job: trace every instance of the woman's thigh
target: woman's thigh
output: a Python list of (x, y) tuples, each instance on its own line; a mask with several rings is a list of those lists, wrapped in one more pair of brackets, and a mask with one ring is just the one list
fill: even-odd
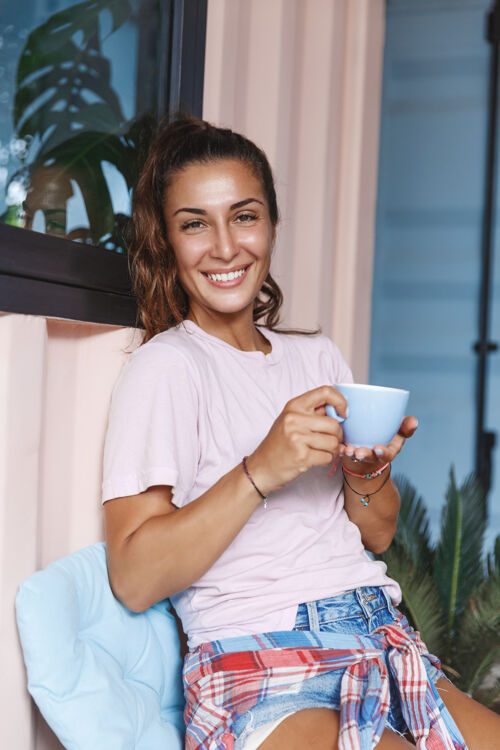
[(461, 691), (446, 679), (441, 678), (436, 683), (440, 696), (463, 736), (469, 750), (500, 750), (500, 716), (471, 698)]
[[(335, 710), (322, 708), (312, 708), (299, 711), (285, 719), (260, 746), (259, 750), (305, 750), (337, 750), (337, 746), (339, 727), (339, 712)], [(414, 747), (399, 735), (389, 729), (386, 729), (377, 745), (378, 750), (403, 750)]]

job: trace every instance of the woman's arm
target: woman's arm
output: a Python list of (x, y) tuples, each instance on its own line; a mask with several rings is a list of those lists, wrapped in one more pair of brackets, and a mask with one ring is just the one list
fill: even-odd
[(109, 578), (114, 594), (132, 611), (143, 611), (156, 602), (188, 587), (209, 569), (236, 536), (262, 500), (245, 475), (241, 464), (223, 476), (206, 493), (179, 510), (171, 501), (172, 489), (166, 486), (155, 486), (138, 495), (113, 499), (106, 502), (104, 506)]
[[(384, 552), (390, 545), (395, 534), (400, 505), (400, 497), (397, 488), (391, 478), (386, 481), (389, 467), (380, 476), (369, 480), (357, 478), (348, 475), (349, 486), (344, 480), (344, 507), (351, 521), (357, 525), (360, 530), (362, 541), (366, 549), (377, 554)], [(353, 472), (360, 473), (366, 471), (364, 462), (354, 464)], [(361, 501), (365, 493), (375, 493), (366, 507)], [(366, 473), (377, 469), (369, 469), (367, 463)], [(380, 491), (376, 492), (377, 487), (381, 487)]]
[[(389, 547), (395, 534), (400, 505), (399, 493), (393, 481), (388, 477), (389, 467), (380, 476), (367, 480), (347, 474), (347, 481), (344, 481), (344, 502), (346, 511), (351, 521), (357, 525), (360, 530), (363, 543), (366, 549), (375, 553), (381, 553)], [(413, 417), (406, 417), (402, 422), (399, 432), (387, 446), (374, 446), (373, 450), (368, 448), (356, 448), (347, 445), (343, 451), (343, 463), (346, 469), (357, 474), (375, 473), (386, 464), (391, 463), (401, 450), (407, 438), (412, 436), (418, 427), (418, 421)], [(373, 494), (367, 507), (360, 501), (365, 493)]]
[[(159, 601), (190, 586), (209, 569), (229, 545), (258, 506), (262, 499), (244, 472), (242, 465), (238, 464), (200, 497), (180, 509), (173, 506), (171, 487), (155, 486), (137, 495), (110, 499), (104, 505), (109, 577), (115, 595), (129, 608), (141, 612)], [(328, 465), (339, 454), (342, 438), (342, 431), (337, 421), (323, 415), (325, 403), (333, 403), (338, 413), (345, 414), (346, 403), (344, 397), (332, 387), (323, 385), (289, 401), (273, 424), (268, 434), (247, 460), (248, 471), (264, 496), (282, 487), (313, 466)]]

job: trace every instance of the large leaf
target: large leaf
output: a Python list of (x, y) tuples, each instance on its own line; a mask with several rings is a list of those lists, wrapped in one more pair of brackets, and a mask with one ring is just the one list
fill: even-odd
[(497, 678), (494, 682), (493, 686), (489, 688), (483, 693), (479, 695), (481, 702), (485, 705), (490, 707), (498, 713), (500, 713), (500, 678)]
[(447, 618), (448, 637), (451, 642), (456, 616), (463, 611), (472, 592), (481, 583), (485, 575), (483, 555), (483, 540), (486, 523), (486, 496), (480, 484), (474, 476), (470, 475), (460, 488), (456, 487), (453, 468), (450, 472), (450, 482), (442, 515), (442, 523), (440, 539), (435, 551), (434, 570), (434, 578)]
[(111, 12), (113, 20), (113, 32), (131, 16), (132, 11), (129, 0), (83, 0), (83, 1), (55, 13), (43, 24), (35, 28), (29, 36), (26, 48), (27, 54), (22, 56), (18, 72), (18, 85), (22, 84), (24, 78), (40, 69), (39, 61), (31, 55), (32, 51), (44, 51), (49, 54), (59, 50), (80, 33), (82, 37), (80, 44), (82, 48), (87, 46), (96, 32), (96, 20), (99, 14), (104, 10)]
[(422, 570), (402, 549), (392, 545), (381, 557), (386, 562), (389, 575), (400, 583), (403, 598), (400, 607), (415, 630), (419, 631), (421, 636), (430, 652), (439, 656), (443, 649), (444, 645), (445, 623), (443, 610), (431, 574)]
[(17, 88), (14, 107), (14, 122), (19, 137), (38, 135), (40, 140), (39, 156), (46, 154), (76, 132), (101, 130), (117, 134), (125, 128), (125, 119), (117, 96), (111, 85), (109, 60), (102, 56), (100, 48), (98, 15), (101, 11), (107, 9), (113, 14), (113, 30), (132, 14), (128, 0), (87, 0), (70, 8), (55, 14), (44, 24), (33, 30), (29, 36), (19, 61), (17, 76)]
[[(58, 182), (61, 186), (66, 182), (68, 194), (72, 193), (71, 180), (76, 181), (82, 193), (90, 223), (91, 230), (90, 237), (94, 244), (99, 244), (104, 237), (115, 233), (116, 224), (107, 182), (104, 175), (102, 163), (106, 161), (116, 166), (124, 177), (129, 188), (133, 186), (137, 178), (137, 161), (134, 143), (125, 137), (120, 138), (115, 135), (98, 132), (87, 132), (78, 134), (61, 143), (48, 153), (36, 160), (32, 166), (32, 172), (50, 168), (52, 181)], [(28, 187), (28, 201), (30, 189)]]
[(394, 543), (403, 550), (404, 554), (417, 566), (423, 571), (430, 571), (432, 567), (433, 555), (430, 537), (429, 523), (425, 506), (422, 499), (406, 478), (397, 474), (394, 479), (401, 497), (401, 504)]
[[(58, 196), (72, 195), (72, 181), (76, 181), (82, 193), (90, 225), (90, 232), (82, 228), (76, 229), (71, 236), (98, 244), (104, 242), (106, 246), (123, 247), (123, 236), (127, 217), (114, 215), (109, 189), (103, 170), (103, 161), (112, 163), (124, 177), (128, 188), (135, 184), (137, 177), (137, 148), (128, 131), (136, 131), (136, 124), (126, 122), (117, 96), (111, 85), (110, 61), (101, 54), (99, 30), (99, 14), (105, 10), (112, 14), (112, 32), (131, 17), (132, 9), (129, 0), (85, 0), (78, 4), (54, 14), (43, 24), (32, 31), (28, 38), (18, 64), (14, 119), (17, 137), (32, 136), (37, 151), (30, 150), (29, 163), (24, 165), (31, 173), (27, 204), (36, 210), (38, 199), (48, 219), (47, 202), (39, 190), (44, 179), (57, 188)], [(61, 203), (53, 209), (60, 214), (65, 211), (65, 202)], [(27, 170), (21, 169), (14, 179)]]
[(494, 665), (500, 665), (500, 571), (483, 582), (471, 597), (467, 607), (460, 618), (454, 642), (454, 658), (460, 667), (461, 678), (460, 687), (473, 695), (482, 688), (485, 680), (489, 675)]
[(488, 575), (492, 576), (496, 574), (500, 574), (500, 535), (496, 537), (492, 552), (487, 554), (487, 565)]

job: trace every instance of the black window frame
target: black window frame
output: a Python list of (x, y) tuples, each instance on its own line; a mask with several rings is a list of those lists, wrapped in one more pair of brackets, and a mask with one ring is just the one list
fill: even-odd
[[(136, 323), (136, 304), (131, 292), (127, 255), (85, 244), (0, 223), (0, 311), (38, 315), (90, 322), (134, 327)], [(167, 52), (163, 61), (159, 84), (158, 113), (160, 117), (168, 111), (182, 110), (201, 117), (202, 111), (206, 32), (207, 0), (162, 0), (163, 30), (170, 42), (165, 48)]]

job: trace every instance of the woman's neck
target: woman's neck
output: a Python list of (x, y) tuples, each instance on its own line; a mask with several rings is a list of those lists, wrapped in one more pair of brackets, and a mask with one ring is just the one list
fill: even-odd
[(246, 318), (223, 319), (213, 316), (194, 312), (190, 310), (185, 318), (195, 323), (207, 333), (221, 339), (232, 346), (243, 351), (261, 351), (266, 354), (270, 352), (272, 347), (262, 334), (258, 330), (253, 322), (253, 318), (245, 317)]

